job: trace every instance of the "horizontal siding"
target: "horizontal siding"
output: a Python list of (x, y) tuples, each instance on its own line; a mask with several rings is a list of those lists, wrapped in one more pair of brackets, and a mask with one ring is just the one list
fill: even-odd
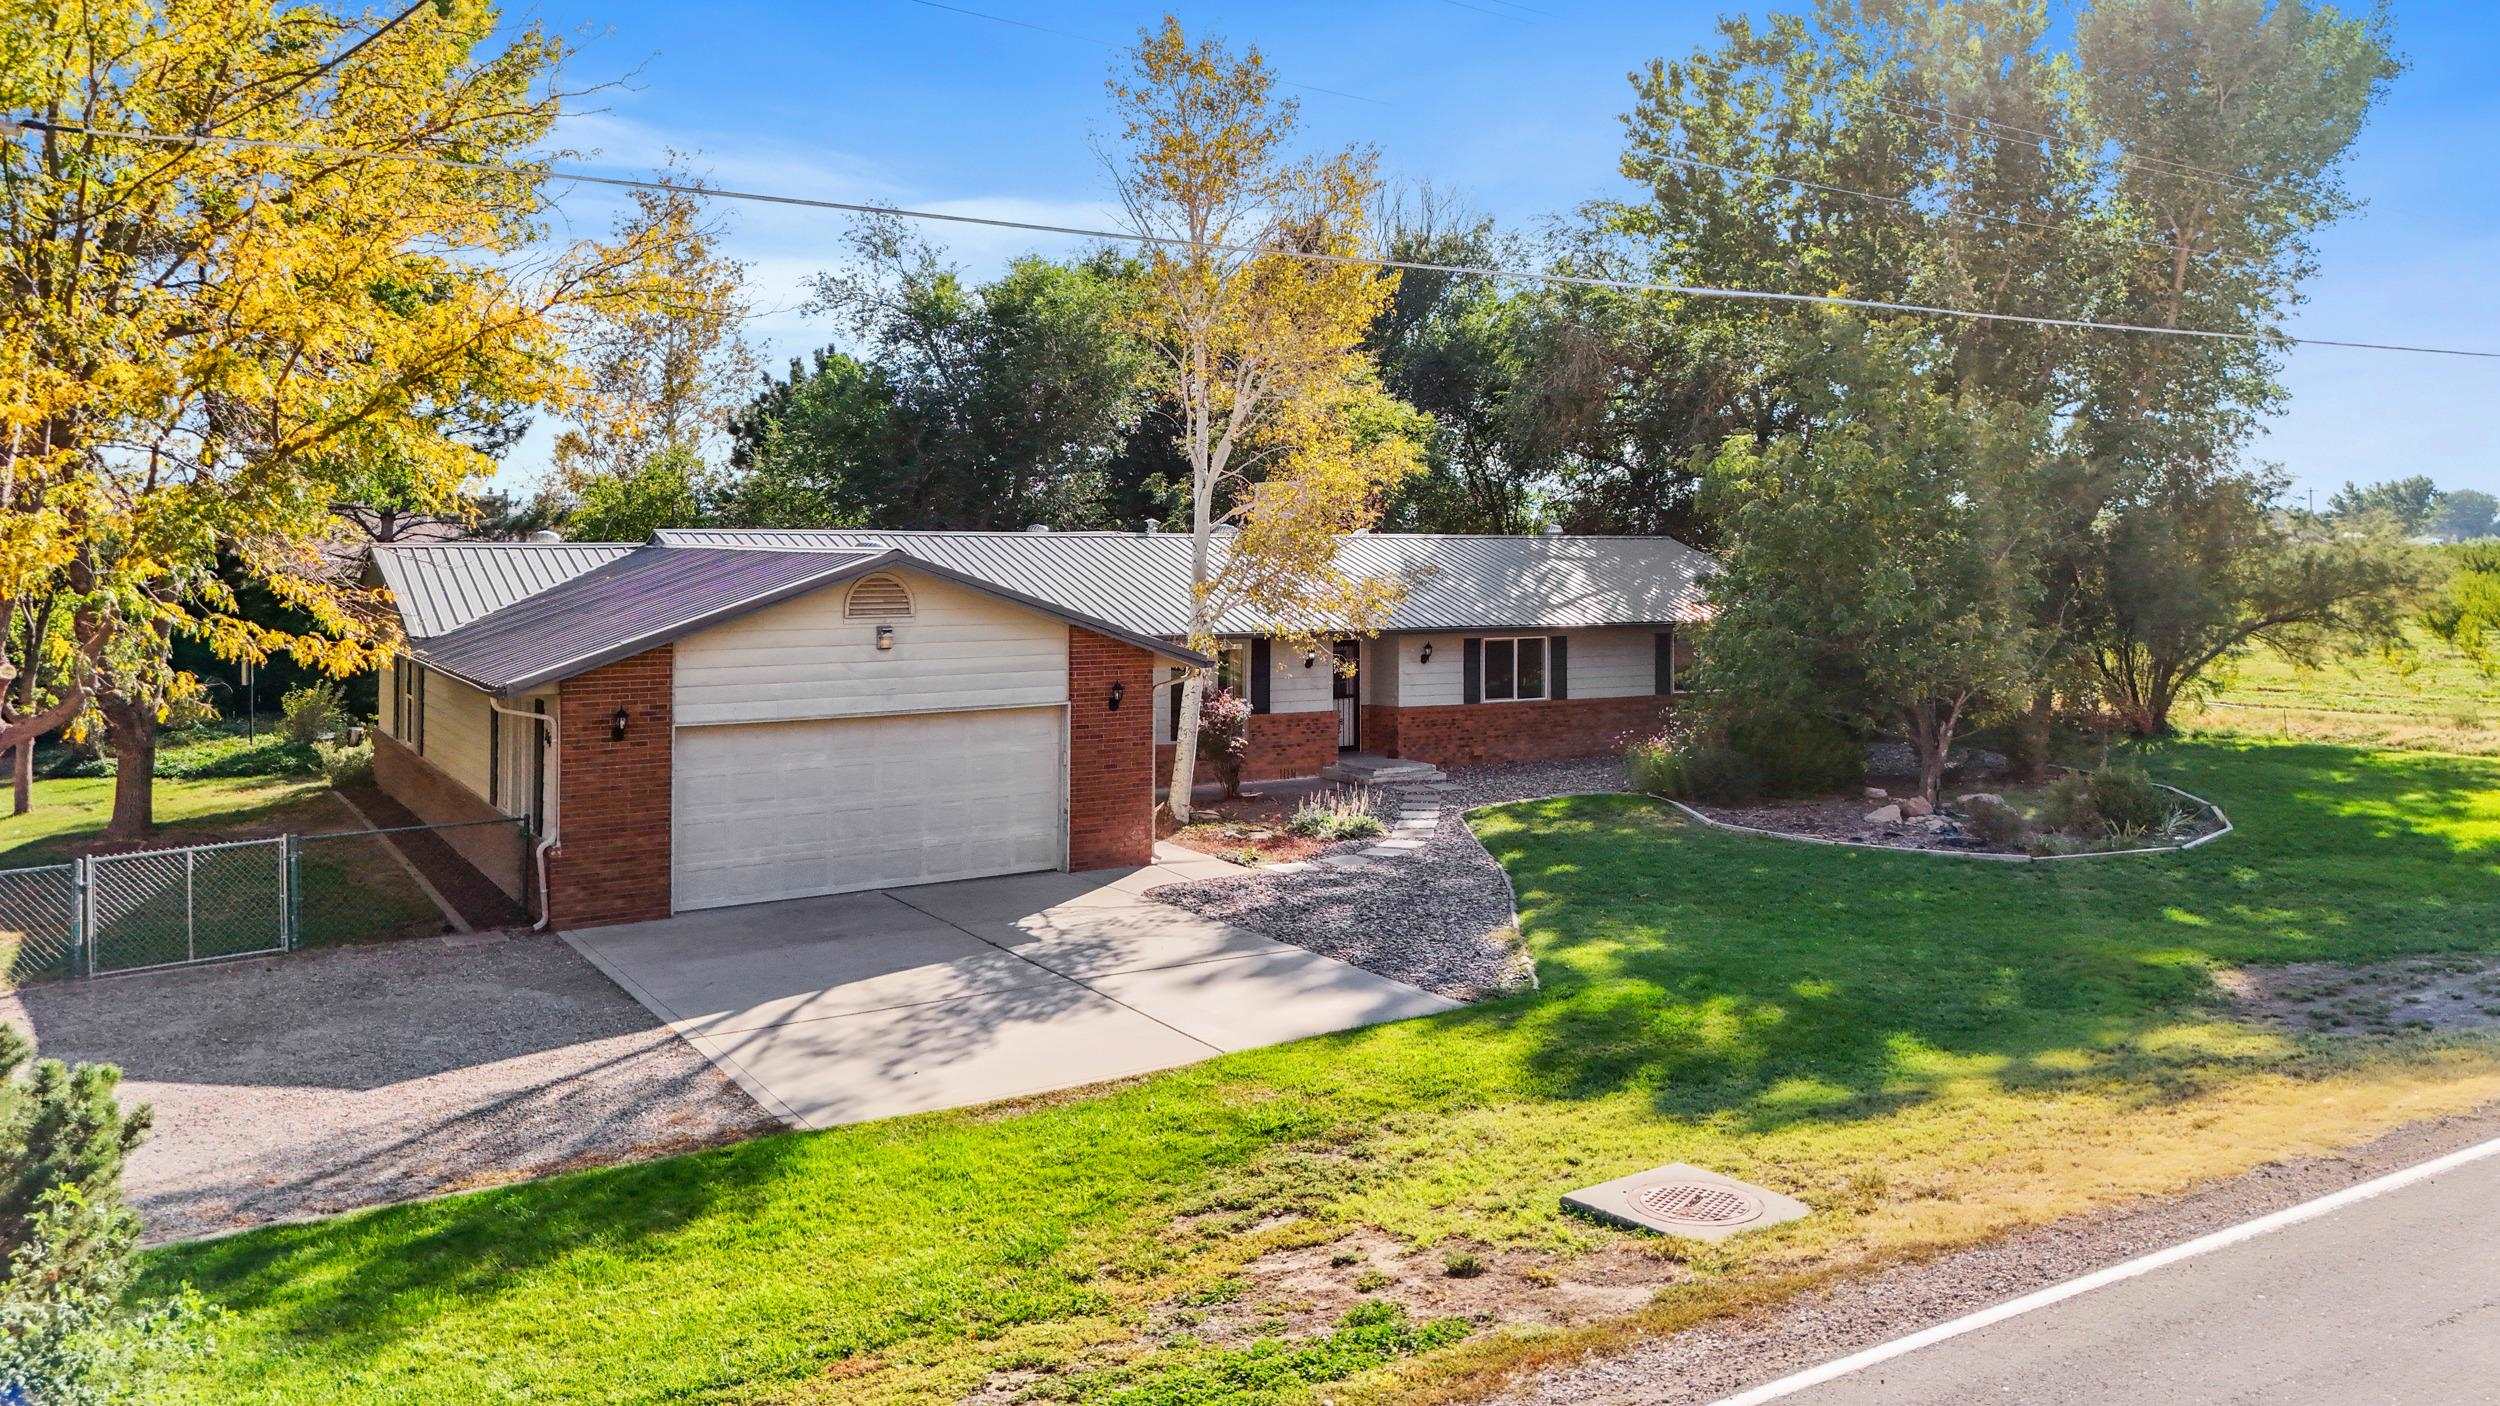
[(1307, 669), (1304, 665), (1305, 654), (1279, 640), (1270, 650), (1270, 713), (1326, 712), (1334, 709), (1333, 685), (1334, 659), (1324, 651)]
[[(1400, 635), (1392, 638), (1397, 665), (1393, 696), (1389, 701), (1402, 708), (1454, 705), (1463, 702), (1463, 635)], [(1434, 649), (1430, 663), (1420, 662), (1421, 651), (1428, 643)]]
[[(1058, 620), (933, 577), (898, 571), (913, 594), (912, 616), (876, 622), (841, 618), (848, 582), (830, 586), (689, 636), (675, 645), (674, 706), (678, 725), (791, 720), (870, 714), (1049, 705), (1066, 701), (1068, 627)], [(896, 644), (887, 652), (874, 648), (879, 623), (893, 625)]]
[(488, 794), (489, 730), (493, 717), (486, 695), (462, 683), (429, 670), (425, 672), (424, 756), (451, 778), (483, 800)]
[(1642, 627), (1565, 631), (1568, 641), (1568, 691), (1572, 698), (1649, 696), (1655, 691), (1654, 635), (1652, 629)]

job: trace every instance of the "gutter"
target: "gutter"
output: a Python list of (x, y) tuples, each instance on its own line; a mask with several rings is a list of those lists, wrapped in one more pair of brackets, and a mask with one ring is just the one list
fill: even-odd
[(547, 739), (550, 761), (558, 780), (558, 825), (551, 827), (534, 849), (534, 865), (538, 881), (539, 913), (531, 931), (546, 931), (552, 913), (547, 868), (548, 853), (557, 843), (561, 812), (561, 781), (560, 730), (552, 726), (557, 720), (558, 714), (524, 711), (507, 706), (491, 693), (486, 693), (486, 700), (491, 712), (530, 720), (548, 728)]

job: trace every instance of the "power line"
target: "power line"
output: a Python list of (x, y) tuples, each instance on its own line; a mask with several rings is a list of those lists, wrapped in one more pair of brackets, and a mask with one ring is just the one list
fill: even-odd
[[(1119, 50), (1125, 46), (1093, 36), (931, 0), (909, 0), (920, 6), (1073, 40), (1109, 50)], [(1384, 100), (1279, 78), (1277, 82), (1283, 85), (1335, 97), (1382, 106), (1394, 106)]]
[(1829, 307), (2093, 331), (2279, 345), (2315, 346), (2500, 360), (2500, 351), (2162, 326), (2000, 312), (1822, 294), (1804, 294), (1414, 260), (1245, 245), (1193, 245), (1190, 240), (1123, 230), (1054, 224), (627, 177), (602, 176), (563, 168), (451, 158), (426, 152), (369, 151), (313, 142), (159, 133), (89, 127), (25, 118), (0, 120), (0, 138), (28, 130), (145, 143), (288, 151), (350, 159), (411, 161), (456, 169), (509, 173), (611, 187), (660, 191), (707, 199), (723, 199), (1104, 240), (1164, 248), (1198, 248), (1207, 252), (1246, 257), (1281, 257), (1334, 266), (1355, 266), (1629, 292), (1659, 293), (1699, 299)]
[(1440, 0), (1443, 4), (1523, 24), (1532, 22), (1519, 15), (1471, 3), (1466, 0)]
[(2100, 160), (2106, 159), (2119, 166), (2150, 164), (2168, 169), (2162, 174), (2181, 175), (2235, 188), (2244, 192), (2259, 189), (2260, 183), (2211, 168), (2201, 167), (2166, 157), (2128, 152), (2106, 158), (2080, 143), (2055, 134), (1994, 119), (1955, 112), (1944, 105), (1919, 100), (1867, 94), (1868, 101), (1898, 111), (1906, 109), (1924, 112), (1949, 125), (1957, 124), (1986, 133), (1993, 128), (2030, 137)]

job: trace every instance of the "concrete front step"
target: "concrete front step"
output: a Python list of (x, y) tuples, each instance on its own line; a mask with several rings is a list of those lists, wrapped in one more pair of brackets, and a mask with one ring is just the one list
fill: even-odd
[(1320, 775), (1323, 779), (1346, 783), (1387, 786), (1444, 781), (1447, 776), (1428, 762), (1387, 758), (1364, 754), (1341, 756), (1335, 763), (1321, 769)]

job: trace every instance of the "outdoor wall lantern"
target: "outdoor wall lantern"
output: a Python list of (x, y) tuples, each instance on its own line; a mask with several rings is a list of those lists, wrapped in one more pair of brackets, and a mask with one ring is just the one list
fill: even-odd
[(894, 646), (894, 628), (890, 625), (882, 624), (876, 627), (875, 646), (879, 651), (890, 651)]
[(1434, 645), (1430, 642), (1426, 642), (1420, 650), (1418, 662), (1422, 664), (1428, 664), (1431, 659)]
[(619, 706), (611, 718), (611, 741), (621, 741), (626, 738), (630, 715), (625, 707)]
[(1110, 688), (1108, 698), (1108, 710), (1115, 712), (1120, 709), (1125, 695), (1125, 681), (1115, 681)]
[(1314, 667), (1316, 660), (1316, 651), (1311, 652), (1307, 652), (1303, 661), (1303, 668), (1308, 669)]

